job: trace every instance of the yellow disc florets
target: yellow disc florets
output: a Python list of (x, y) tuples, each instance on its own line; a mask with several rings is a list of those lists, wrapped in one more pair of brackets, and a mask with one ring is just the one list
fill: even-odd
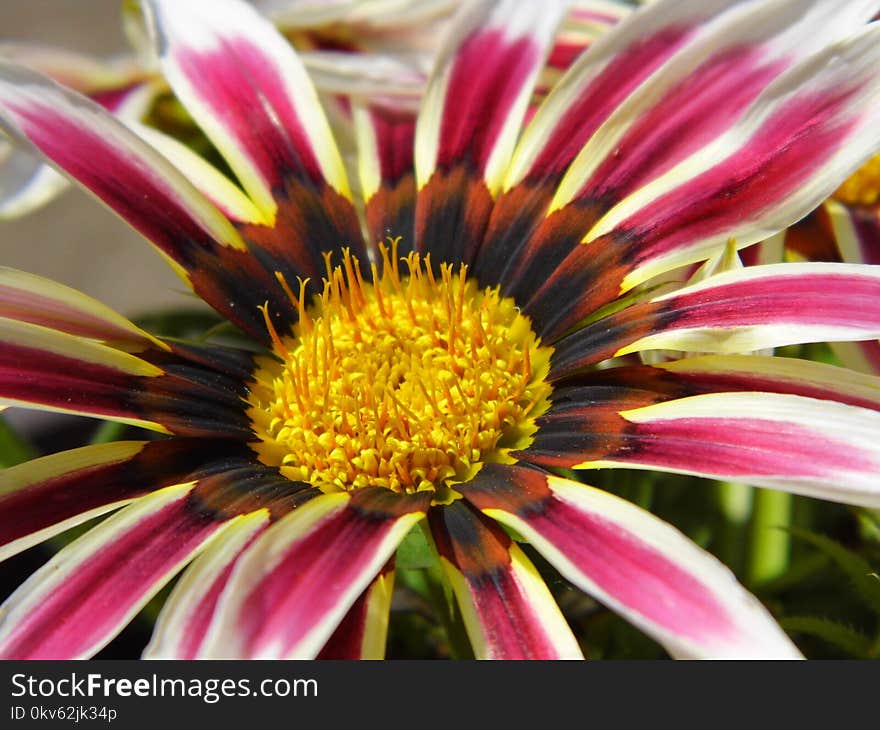
[(871, 206), (877, 203), (880, 198), (880, 154), (867, 162), (845, 181), (835, 192), (832, 197), (846, 204), (853, 205)]
[(535, 429), (533, 419), (547, 408), (550, 388), (545, 382), (551, 348), (541, 347), (526, 317), (520, 314), (512, 300), (467, 278), (467, 269), (442, 265), (435, 273), (429, 259), (411, 254), (399, 260), (395, 248), (381, 247), (382, 266), (371, 265), (371, 283), (366, 283), (356, 259), (344, 251), (342, 266), (332, 267), (328, 256), (323, 293), (308, 307), (302, 285), (297, 299), (301, 317), (292, 337), (279, 338), (270, 324), (277, 357), (261, 361), (249, 398), (251, 420), (260, 440), (255, 446), (263, 462), (277, 466), (291, 479), (309, 482), (327, 490), (379, 486), (402, 492), (435, 490), (442, 500), (450, 485), (470, 478), (484, 461), (505, 461), (509, 450), (527, 446)]

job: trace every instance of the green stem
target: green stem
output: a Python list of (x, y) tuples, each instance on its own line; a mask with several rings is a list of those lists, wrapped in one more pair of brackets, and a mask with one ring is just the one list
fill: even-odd
[(791, 538), (788, 529), (791, 525), (793, 496), (784, 492), (766, 489), (755, 489), (747, 568), (747, 580), (752, 585), (759, 585), (779, 577), (785, 572), (789, 564), (791, 548)]
[(736, 573), (740, 574), (743, 568), (745, 559), (746, 529), (752, 512), (753, 490), (749, 485), (731, 482), (719, 482), (717, 486), (717, 502), (722, 518), (715, 540), (715, 550), (718, 557)]
[(451, 657), (455, 659), (473, 659), (474, 655), (458, 605), (446, 580), (438, 552), (426, 520), (418, 523), (433, 558), (430, 565), (423, 569), (426, 591), (425, 596), (431, 604), (445, 631), (448, 640)]
[(426, 569), (426, 584), (429, 600), (442, 624), (448, 639), (451, 658), (456, 659), (473, 659), (474, 655), (460, 612), (454, 600), (450, 602), (449, 597), (444, 589), (441, 580), (430, 569)]
[(109, 421), (104, 421), (99, 425), (90, 441), (91, 444), (100, 444), (120, 440), (125, 431), (129, 426), (126, 424)]
[(732, 482), (719, 482), (719, 502), (722, 512), (727, 520), (735, 525), (742, 526), (746, 524), (751, 516), (753, 501), (753, 489), (750, 485)]
[(11, 427), (4, 417), (0, 415), (0, 466), (7, 468), (27, 461), (37, 456), (35, 449)]

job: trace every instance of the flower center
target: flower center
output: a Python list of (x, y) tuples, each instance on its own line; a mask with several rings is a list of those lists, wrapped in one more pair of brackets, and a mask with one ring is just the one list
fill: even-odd
[(880, 155), (877, 155), (867, 162), (853, 174), (833, 193), (832, 197), (846, 204), (869, 206), (874, 205), (880, 198)]
[(251, 420), (259, 441), (254, 445), (264, 463), (280, 467), (285, 476), (331, 490), (378, 486), (401, 492), (435, 490), (439, 501), (450, 497), (450, 485), (472, 478), (484, 461), (507, 461), (507, 451), (527, 447), (536, 428), (533, 420), (549, 406), (550, 386), (545, 383), (551, 349), (541, 346), (526, 317), (520, 314), (512, 300), (467, 278), (467, 268), (441, 265), (435, 273), (429, 258), (414, 254), (398, 259), (394, 242), (391, 250), (381, 245), (381, 272), (371, 264), (371, 284), (364, 279), (357, 260), (345, 251), (342, 266), (332, 267), (328, 256), (323, 292), (310, 307), (305, 305), (304, 281), (295, 300), (301, 316), (292, 336), (280, 339), (266, 316), (278, 360), (266, 357), (256, 372), (249, 399)]

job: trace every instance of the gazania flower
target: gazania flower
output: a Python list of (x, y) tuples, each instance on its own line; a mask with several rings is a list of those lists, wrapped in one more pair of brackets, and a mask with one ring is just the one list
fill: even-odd
[[(785, 243), (791, 257), (817, 261), (838, 261), (875, 265), (880, 264), (880, 157), (874, 157), (852, 175), (814, 211), (785, 232)], [(839, 359), (848, 367), (876, 375), (880, 374), (880, 343), (876, 340), (855, 342), (836, 342), (831, 345)]]
[[(768, 265), (727, 272), (660, 298), (641, 291), (642, 281), (713, 255), (731, 239), (748, 246), (804, 216), (874, 152), (880, 141), (879, 27), (865, 24), (876, 8), (870, 2), (659, 2), (640, 9), (577, 60), (526, 124), (524, 120), (565, 4), (499, 0), (472, 3), (456, 18), (427, 86), (414, 134), (356, 106), (364, 225), (315, 91), (295, 54), (270, 23), (240, 1), (145, 2), (165, 78), (237, 176), (233, 182), (182, 146), (153, 133), (141, 138), (90, 101), (12, 64), (0, 65), (0, 113), (11, 136), (34, 147), (143, 233), (199, 295), (253, 339), (263, 352), (158, 339), (96, 302), (59, 285), (8, 269), (0, 274), (0, 403), (104, 417), (153, 429), (170, 438), (107, 444), (51, 455), (3, 472), (0, 528), (4, 557), (96, 515), (123, 507), (63, 549), (10, 597), (0, 611), (0, 652), (7, 657), (87, 657), (107, 642), (183, 566), (146, 655), (182, 657), (381, 656), (397, 546), (419, 522), (432, 538), (478, 657), (576, 657), (581, 649), (520, 543), (526, 541), (571, 582), (621, 614), (677, 656), (795, 656), (799, 653), (767, 612), (722, 564), (651, 514), (606, 492), (560, 476), (558, 468), (626, 467), (698, 474), (864, 505), (878, 505), (880, 390), (874, 378), (807, 361), (729, 354), (802, 341), (876, 338), (880, 332), (880, 275), (872, 267), (836, 264)], [(652, 348), (714, 353), (648, 368), (615, 358)]]
[[(402, 0), (391, 5), (385, 0), (322, 2), (291, 0), (271, 0), (256, 3), (298, 50), (327, 111), (337, 141), (343, 148), (354, 145), (350, 108), (351, 97), (371, 99), (373, 112), (414, 124), (415, 112), (443, 32), (460, 0)], [(123, 19), (134, 53), (105, 59), (39, 44), (0, 42), (0, 56), (32, 68), (98, 102), (122, 120), (146, 124), (191, 146), (201, 147), (204, 140), (173, 97), (155, 64), (140, 12), (135, 2), (123, 5)], [(534, 94), (538, 101), (585, 48), (630, 12), (630, 6), (611, 0), (578, 0), (571, 5), (561, 25)], [(68, 187), (64, 178), (22, 150), (0, 143), (0, 219), (14, 218), (36, 210)]]

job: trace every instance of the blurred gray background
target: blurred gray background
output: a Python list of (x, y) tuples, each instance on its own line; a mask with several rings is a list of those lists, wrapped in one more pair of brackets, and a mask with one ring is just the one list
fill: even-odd
[[(186, 287), (145, 240), (90, 196), (72, 188), (46, 207), (22, 219), (10, 222), (0, 221), (0, 264), (25, 270), (71, 285), (132, 316), (177, 305), (200, 306), (200, 301), (185, 293)], [(120, 14), (121, 0), (0, 0), (0, 40), (31, 41), (53, 44), (98, 55), (112, 55), (128, 49), (121, 27)]]
[[(0, 264), (28, 271), (67, 284), (108, 304), (130, 317), (183, 306), (189, 309), (204, 307), (146, 241), (90, 195), (72, 187), (46, 207), (16, 221), (0, 221)], [(101, 56), (128, 51), (120, 20), (121, 0), (0, 0), (0, 41), (29, 41), (52, 44)], [(5, 416), (31, 438), (49, 442), (53, 451), (63, 447), (54, 443), (54, 433), (68, 424), (88, 424), (88, 420), (20, 409), (10, 409)]]

